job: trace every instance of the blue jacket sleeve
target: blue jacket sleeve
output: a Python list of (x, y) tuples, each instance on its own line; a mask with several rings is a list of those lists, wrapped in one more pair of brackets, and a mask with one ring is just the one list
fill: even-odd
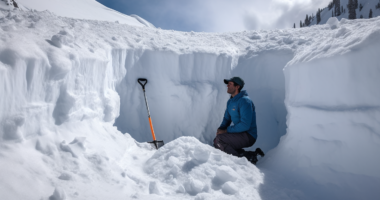
[(228, 106), (225, 112), (223, 120), (219, 128), (217, 129), (227, 129), (227, 128), (231, 123), (231, 117), (229, 113), (228, 112)]
[(239, 109), (241, 118), (239, 123), (232, 125), (234, 126), (230, 126), (227, 128), (227, 132), (231, 133), (235, 133), (244, 132), (249, 130), (252, 122), (253, 112), (253, 108), (252, 103), (248, 100), (242, 100), (244, 101), (240, 102)]

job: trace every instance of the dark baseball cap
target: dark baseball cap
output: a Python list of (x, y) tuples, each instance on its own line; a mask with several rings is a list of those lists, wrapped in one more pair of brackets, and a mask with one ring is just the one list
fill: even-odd
[(243, 88), (245, 83), (244, 84), (244, 80), (239, 77), (233, 77), (230, 79), (224, 79), (224, 83), (227, 84), (229, 83), (227, 82), (233, 82), (241, 86), (241, 88)]

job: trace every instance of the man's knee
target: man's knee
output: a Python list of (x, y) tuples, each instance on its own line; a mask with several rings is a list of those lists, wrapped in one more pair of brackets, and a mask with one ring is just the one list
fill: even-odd
[(223, 151), (224, 149), (223, 143), (221, 139), (221, 135), (220, 134), (216, 136), (214, 140), (214, 144), (213, 142), (214, 147)]

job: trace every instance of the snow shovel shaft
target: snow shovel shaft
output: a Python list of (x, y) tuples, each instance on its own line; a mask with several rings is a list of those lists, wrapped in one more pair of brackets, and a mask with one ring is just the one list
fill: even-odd
[(157, 141), (155, 135), (153, 127), (151, 118), (148, 104), (146, 96), (145, 87), (146, 83), (147, 85), (148, 80), (144, 78), (139, 78), (138, 81), (138, 83), (142, 86), (144, 94), (144, 97), (148, 114), (148, 117), (151, 131), (153, 139), (153, 141), (148, 143), (153, 143), (156, 148), (157, 149), (164, 145), (163, 141)]

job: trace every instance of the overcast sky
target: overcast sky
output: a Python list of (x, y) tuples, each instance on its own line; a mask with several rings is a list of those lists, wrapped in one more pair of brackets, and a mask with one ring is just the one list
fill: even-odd
[(164, 29), (184, 31), (211, 32), (227, 32), (249, 30), (272, 29), (287, 28), (292, 27), (295, 22), (299, 28), (299, 21), (305, 19), (306, 14), (315, 14), (318, 8), (325, 8), (331, 0), (96, 0), (106, 6), (128, 15), (135, 14), (147, 20), (157, 27)]

